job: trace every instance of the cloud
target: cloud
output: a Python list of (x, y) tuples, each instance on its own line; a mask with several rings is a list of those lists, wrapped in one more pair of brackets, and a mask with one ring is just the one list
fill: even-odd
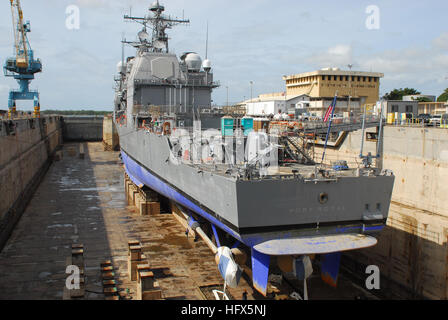
[(398, 87), (417, 87), (418, 90), (429, 94), (439, 94), (447, 86), (446, 77), (448, 74), (448, 53), (444, 51), (442, 39), (448, 36), (447, 32), (432, 41), (432, 45), (426, 48), (422, 46), (417, 48), (413, 47), (406, 47), (401, 49), (391, 50), (380, 52), (374, 55), (364, 55), (357, 57), (358, 64), (360, 69), (364, 70), (381, 72), (385, 74), (384, 80), (382, 82), (386, 92)]
[(446, 32), (442, 34), (437, 38), (433, 40), (433, 46), (440, 49), (444, 50), (448, 50), (448, 32)]
[(387, 77), (394, 79), (420, 79), (428, 77), (432, 78), (441, 72), (447, 72), (448, 64), (448, 54), (435, 50), (436, 48), (433, 47), (425, 49), (406, 48), (399, 50), (391, 51), (387, 51), (377, 54), (373, 57), (363, 57), (359, 59), (359, 66), (363, 69), (371, 69), (385, 73)]
[(318, 68), (326, 67), (341, 66), (345, 66), (352, 62), (352, 48), (350, 45), (340, 44), (339, 45), (333, 46), (329, 48), (323, 53), (314, 53), (306, 58), (306, 61), (311, 64)]
[(448, 75), (448, 32), (444, 32), (430, 42), (429, 46), (420, 45), (418, 46), (409, 46), (398, 49), (389, 49), (377, 52), (356, 46), (356, 50), (354, 50), (352, 45), (342, 44), (335, 45), (323, 50), (323, 53), (316, 53), (316, 49), (312, 50), (312, 54), (307, 55), (304, 59), (307, 63), (317, 68), (328, 67), (340, 67), (346, 69), (349, 63), (354, 65), (354, 70), (380, 72), (386, 74), (381, 84), (386, 90), (390, 90), (396, 87), (411, 86), (415, 86), (420, 90), (435, 94), (442, 90), (447, 85), (446, 78)]
[(75, 4), (80, 7), (83, 8), (104, 8), (109, 6), (109, 1), (105, 0), (76, 0)]

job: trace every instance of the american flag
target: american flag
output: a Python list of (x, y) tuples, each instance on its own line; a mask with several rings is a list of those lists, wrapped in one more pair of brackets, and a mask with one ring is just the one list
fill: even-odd
[(334, 108), (334, 107), (333, 103), (332, 103), (327, 110), (327, 111), (324, 117), (324, 122), (327, 122), (330, 118), (333, 112)]
[(335, 106), (336, 106), (337, 96), (337, 92), (333, 100), (326, 113), (325, 112), (324, 120), (322, 121), (326, 122), (331, 118), (334, 112)]
[(330, 133), (332, 122), (332, 118), (334, 113), (335, 107), (337, 103), (337, 91), (334, 98), (334, 99), (327, 111), (324, 118), (324, 122), (327, 122), (329, 118), (330, 120), (330, 122), (328, 128), (325, 142), (324, 149), (322, 156), (322, 164), (325, 158), (325, 153), (327, 145), (328, 140)]

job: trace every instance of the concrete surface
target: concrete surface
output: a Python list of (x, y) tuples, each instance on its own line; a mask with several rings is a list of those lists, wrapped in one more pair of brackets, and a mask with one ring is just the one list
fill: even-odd
[(15, 224), (18, 220), (35, 188), (51, 162), (51, 158), (56, 149), (62, 142), (59, 117), (44, 117), (40, 119), (26, 119), (10, 121), (0, 121), (0, 192), (1, 196), (0, 205), (0, 251), (10, 234)]

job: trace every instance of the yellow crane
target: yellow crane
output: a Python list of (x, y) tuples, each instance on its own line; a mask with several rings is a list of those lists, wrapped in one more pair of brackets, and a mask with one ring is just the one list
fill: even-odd
[(14, 34), (16, 54), (16, 63), (17, 67), (22, 68), (28, 68), (28, 53), (26, 32), (29, 32), (29, 24), (24, 25), (23, 20), (23, 13), (20, 4), (20, 0), (10, 0), (11, 6), (12, 18)]
[(29, 90), (29, 84), (34, 78), (34, 74), (42, 71), (42, 62), (38, 59), (34, 59), (34, 54), (27, 37), (27, 33), (31, 32), (30, 24), (28, 21), (24, 23), (20, 0), (10, 0), (14, 35), (14, 41), (15, 57), (8, 58), (4, 66), (4, 72), (5, 76), (14, 77), (19, 84), (20, 88), (19, 90), (11, 90), (9, 93), (8, 108), (9, 106), (9, 116), (12, 117), (16, 114), (16, 100), (34, 100), (34, 116), (39, 118), (40, 114), (39, 92)]

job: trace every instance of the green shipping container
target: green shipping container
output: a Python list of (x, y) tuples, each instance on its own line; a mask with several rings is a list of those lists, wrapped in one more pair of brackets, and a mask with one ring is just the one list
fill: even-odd
[(221, 127), (222, 135), (225, 136), (233, 136), (234, 123), (234, 119), (232, 117), (226, 116), (222, 118), (221, 119)]
[(243, 130), (245, 136), (248, 136), (250, 132), (252, 132), (254, 129), (254, 122), (253, 118), (245, 117), (243, 117), (241, 121), (242, 126)]

